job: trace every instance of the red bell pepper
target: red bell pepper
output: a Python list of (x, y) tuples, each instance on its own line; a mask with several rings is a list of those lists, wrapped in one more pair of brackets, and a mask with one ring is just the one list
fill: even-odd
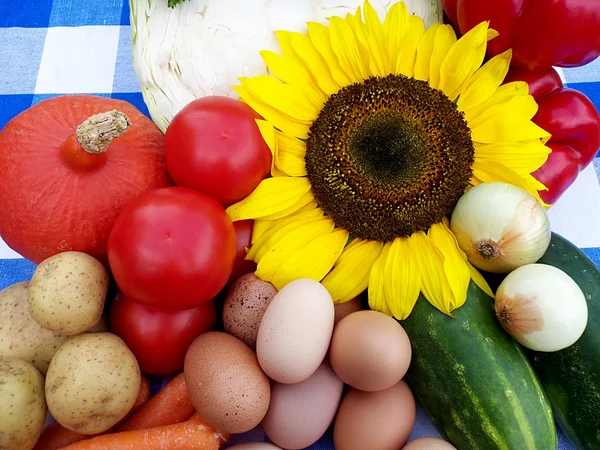
[(523, 81), (529, 83), (529, 91), (540, 106), (532, 121), (552, 135), (547, 145), (552, 151), (544, 165), (532, 175), (547, 187), (548, 191), (540, 191), (541, 198), (548, 204), (553, 204), (575, 180), (580, 172), (593, 161), (600, 147), (600, 116), (591, 100), (581, 92), (564, 87), (559, 75), (553, 68), (538, 72), (528, 72), (512, 67), (504, 82)]
[(480, 22), (490, 20), (490, 27), (499, 32), (499, 36), (488, 43), (488, 56), (493, 56), (513, 48), (513, 65), (525, 70), (536, 71), (555, 66), (567, 67), (585, 65), (600, 55), (600, 0), (442, 0), (447, 17), (463, 35)]

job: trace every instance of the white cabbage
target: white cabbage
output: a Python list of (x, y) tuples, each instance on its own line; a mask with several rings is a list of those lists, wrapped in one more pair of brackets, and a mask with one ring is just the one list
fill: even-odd
[[(132, 38), (134, 67), (140, 83), (144, 100), (155, 123), (164, 132), (173, 116), (192, 100), (209, 95), (237, 96), (230, 86), (239, 84), (237, 78), (243, 76), (254, 76), (267, 73), (267, 69), (260, 56), (260, 50), (278, 50), (274, 32), (282, 29), (301, 32), (306, 32), (306, 22), (313, 21), (325, 23), (327, 18), (333, 16), (343, 16), (363, 4), (364, 0), (187, 0), (172, 9), (167, 6), (167, 0), (130, 0)], [(410, 13), (418, 15), (424, 19), (426, 26), (442, 20), (441, 0), (405, 0)], [(370, 0), (382, 19), (395, 0)]]

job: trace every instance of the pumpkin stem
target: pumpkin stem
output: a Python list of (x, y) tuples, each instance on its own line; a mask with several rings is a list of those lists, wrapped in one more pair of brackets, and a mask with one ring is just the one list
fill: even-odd
[(114, 110), (101, 113), (91, 116), (77, 127), (76, 132), (76, 136), (79, 143), (84, 150), (92, 154), (100, 154), (106, 152), (112, 140), (124, 134), (131, 125), (131, 121), (124, 113)]

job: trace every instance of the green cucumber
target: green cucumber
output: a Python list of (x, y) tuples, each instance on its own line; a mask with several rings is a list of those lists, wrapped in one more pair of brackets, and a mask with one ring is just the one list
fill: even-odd
[(454, 312), (455, 318), (448, 317), (433, 307), (421, 295), (409, 317), (401, 323), (410, 338), (413, 354), (407, 378), (412, 389), (439, 432), (459, 450), (555, 450), (557, 445), (556, 431), (549, 402), (533, 370), (519, 346), (503, 330), (496, 319), (492, 300), (471, 281), (466, 303)]
[(583, 291), (588, 304), (588, 323), (582, 337), (573, 345), (561, 351), (548, 353), (526, 350), (527, 355), (545, 389), (554, 410), (555, 418), (562, 430), (578, 449), (600, 450), (600, 272), (594, 264), (581, 250), (564, 238), (553, 232), (549, 249), (539, 262), (557, 267), (570, 275)]

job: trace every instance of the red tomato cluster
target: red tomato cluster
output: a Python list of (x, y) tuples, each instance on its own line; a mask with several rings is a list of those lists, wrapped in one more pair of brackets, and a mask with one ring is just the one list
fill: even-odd
[(108, 239), (108, 257), (111, 270), (120, 291), (110, 311), (110, 329), (124, 340), (136, 356), (143, 373), (167, 375), (181, 370), (188, 345), (200, 334), (216, 327), (217, 314), (214, 299), (224, 287), (242, 275), (255, 269), (254, 263), (245, 260), (246, 250), (250, 245), (253, 221), (231, 222), (224, 206), (247, 197), (270, 172), (271, 154), (259, 131), (256, 120), (261, 118), (249, 107), (237, 99), (214, 96), (193, 101), (174, 117), (165, 135), (165, 158), (169, 172), (178, 186), (151, 190), (130, 203), (118, 217)]

